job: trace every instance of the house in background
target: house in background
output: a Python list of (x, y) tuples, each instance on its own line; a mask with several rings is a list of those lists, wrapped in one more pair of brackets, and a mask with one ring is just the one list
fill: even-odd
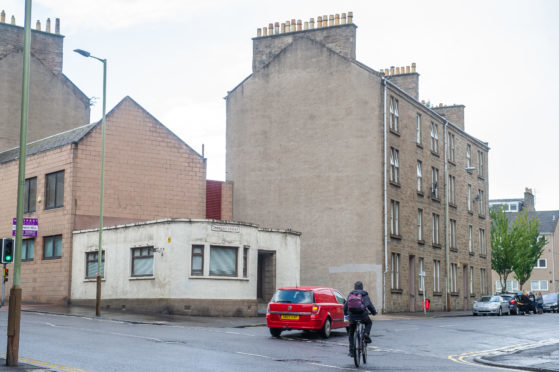
[[(559, 210), (543, 211), (536, 211), (535, 206), (535, 198), (532, 189), (526, 188), (524, 194), (524, 198), (504, 199), (492, 199), (489, 202), (491, 208), (502, 208), (506, 213), (510, 223), (513, 221), (519, 213), (527, 213), (529, 219), (536, 218), (539, 220), (540, 228), (540, 235), (546, 239), (547, 243), (543, 250), (542, 256), (538, 259), (531, 276), (525, 284), (522, 289), (534, 292), (540, 291), (545, 292), (554, 292), (559, 290)], [(519, 281), (511, 274), (506, 284), (506, 291), (519, 291)], [(493, 284), (493, 289), (497, 292), (502, 292), (502, 284), (497, 273), (492, 270)]]
[[(30, 78), (28, 128), (27, 140), (31, 142), (89, 123), (90, 117), (90, 99), (62, 73), (63, 61), (63, 44), (64, 36), (60, 34), (60, 22), (57, 18), (52, 32), (49, 18), (43, 31), (39, 22), (31, 34)], [(0, 110), (2, 114), (0, 118), (0, 152), (19, 146), (19, 134), (21, 115), (21, 99), (24, 31), (23, 27), (15, 25), (15, 19), (11, 18), (11, 23), (7, 23), (6, 15), (3, 10), (0, 14)]]

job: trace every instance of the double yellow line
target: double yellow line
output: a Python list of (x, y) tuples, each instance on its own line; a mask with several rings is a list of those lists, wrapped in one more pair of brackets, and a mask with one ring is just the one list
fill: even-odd
[[(17, 358), (21, 362), (31, 364), (37, 366), (41, 366), (55, 369), (57, 370), (75, 372), (89, 372), (89, 371), (81, 369), (71, 367), (58, 364), (42, 361), (34, 359), (22, 357)], [(6, 356), (3, 352), (0, 356), (1, 357), (5, 358)]]

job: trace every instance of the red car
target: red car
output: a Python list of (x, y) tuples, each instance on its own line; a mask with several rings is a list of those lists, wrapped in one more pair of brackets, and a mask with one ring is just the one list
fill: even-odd
[(332, 288), (313, 286), (304, 286), (302, 287), (288, 287), (279, 289), (274, 295), (268, 305), (266, 317), (268, 327), (272, 336), (276, 337), (280, 337), (281, 332), (287, 330), (313, 330), (320, 331), (324, 339), (329, 337), (332, 329), (348, 327), (349, 323), (344, 320), (343, 307), (346, 300), (344, 296), (338, 291)]

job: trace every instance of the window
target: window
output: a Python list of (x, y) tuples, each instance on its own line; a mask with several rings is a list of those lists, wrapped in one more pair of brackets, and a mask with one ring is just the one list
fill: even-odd
[(36, 192), (37, 178), (33, 177), (25, 180), (24, 189), (24, 213), (31, 213), (36, 211)]
[(432, 233), (432, 240), (433, 244), (440, 244), (439, 235), (439, 224), (440, 216), (437, 214), (433, 214), (432, 217), (432, 226), (433, 224)]
[(438, 184), (439, 171), (437, 168), (433, 167), (432, 166), (431, 179), (431, 196), (436, 199), (439, 199)]
[(472, 225), (469, 225), (468, 234), (468, 248), (470, 253), (473, 253), (473, 229)]
[(43, 242), (43, 259), (56, 259), (61, 258), (62, 248), (62, 235), (52, 236), (44, 237)]
[(536, 263), (535, 268), (547, 268), (547, 259), (543, 258), (542, 260), (540, 257)]
[(140, 276), (153, 276), (153, 268), (154, 260), (153, 251), (153, 247), (142, 247), (138, 248), (131, 248), (132, 256), (132, 267), (131, 274), (133, 277)]
[(474, 267), (470, 266), (469, 275), (469, 293), (472, 294), (474, 293)]
[(481, 228), (479, 230), (479, 243), (480, 253), (482, 254), (486, 254), (485, 235), (485, 230)]
[(484, 175), (484, 155), (482, 151), (478, 150), (478, 175), (481, 177), (485, 176)]
[(433, 269), (433, 291), (436, 292), (440, 292), (440, 260), (434, 260)]
[(64, 192), (64, 171), (60, 171), (46, 175), (46, 182), (45, 205), (46, 209), (58, 208), (63, 206)]
[(451, 162), (455, 162), (455, 137), (453, 133), (448, 133), (448, 153), (449, 161)]
[(456, 220), (450, 219), (450, 248), (455, 249), (456, 249)]
[(424, 275), (424, 260), (423, 258), (419, 258), (419, 291), (424, 291), (425, 285), (425, 278), (423, 274), (422, 276), (422, 272)]
[(392, 256), (391, 263), (391, 289), (398, 289), (400, 288), (399, 283), (399, 270), (400, 258), (400, 254), (396, 253), (392, 253), (391, 258)]
[(421, 116), (418, 112), (416, 122), (416, 142), (417, 144), (421, 144)]
[(453, 263), (451, 264), (450, 279), (450, 292), (457, 292), (457, 264)]
[(478, 194), (476, 197), (476, 198), (478, 201), (478, 214), (481, 216), (485, 216), (485, 202), (484, 191), (480, 189), (478, 189)]
[(471, 146), (469, 143), (467, 146), (466, 157), (467, 163), (467, 167), (470, 168), (472, 167), (471, 158)]
[(422, 162), (418, 160), (417, 163), (417, 192), (422, 192)]
[(422, 229), (423, 231), (422, 223), (423, 215), (423, 211), (422, 209), (418, 209), (417, 222), (417, 227), (418, 241), (423, 241), (423, 236)]
[(215, 276), (226, 276), (237, 277), (237, 262), (238, 248), (236, 247), (214, 246), (210, 246), (210, 275)]
[(472, 203), (471, 194), (472, 188), (470, 184), (468, 184), (467, 191), (467, 201), (468, 211), (471, 211), (472, 209)]
[(191, 276), (198, 276), (203, 275), (204, 257), (204, 245), (193, 245), (191, 255)]
[[(86, 278), (96, 278), (98, 274), (98, 251), (93, 252), (86, 252)], [(100, 276), (104, 278), (105, 251), (102, 251), (101, 264), (101, 269)]]
[(486, 294), (487, 292), (487, 277), (486, 270), (485, 268), (481, 268), (480, 271), (480, 289), (482, 293), (480, 294)]
[(456, 204), (455, 195), (455, 176), (449, 175), (449, 204), (455, 205)]
[(390, 153), (390, 181), (398, 184), (399, 182), (399, 151), (391, 146)]
[(34, 257), (34, 239), (26, 239), (22, 240), (22, 249), (21, 260), (24, 261), (33, 261)]
[(243, 252), (243, 277), (246, 278), (248, 277), (248, 256), (249, 248), (245, 247), (244, 247)]
[(531, 290), (534, 291), (547, 291), (548, 289), (548, 284), (547, 280), (532, 280), (531, 283)]
[(391, 96), (390, 99), (390, 129), (396, 132), (400, 131), (399, 130), (399, 125), (398, 121), (399, 119), (398, 100)]
[(516, 211), (518, 210), (517, 205), (518, 204), (510, 204), (510, 211)]
[(391, 200), (390, 219), (390, 223), (391, 229), (390, 231), (391, 235), (399, 235), (399, 207), (400, 203), (397, 201)]
[(431, 127), (430, 125), (431, 133), (431, 150), (436, 153), (438, 153), (438, 141), (439, 137), (438, 136), (438, 125), (433, 122), (431, 122)]
[(506, 288), (503, 290), (501, 281), (497, 279), (496, 284), (496, 292), (519, 291), (519, 284), (517, 280), (507, 280), (505, 284)]

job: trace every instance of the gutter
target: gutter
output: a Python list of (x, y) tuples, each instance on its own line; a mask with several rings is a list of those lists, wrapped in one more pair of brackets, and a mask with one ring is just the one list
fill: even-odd
[(449, 236), (449, 230), (448, 226), (449, 222), (449, 203), (448, 196), (449, 192), (448, 171), (448, 143), (447, 139), (448, 135), (448, 121), (445, 120), (444, 125), (444, 136), (443, 140), (444, 146), (444, 168), (445, 202), (445, 245), (446, 267), (446, 289), (447, 311), (451, 311), (450, 304), (450, 279)]
[(383, 169), (383, 181), (384, 215), (384, 266), (385, 268), (383, 274), (383, 313), (387, 313), (386, 302), (386, 276), (388, 272), (388, 256), (387, 258), (388, 251), (387, 247), (388, 243), (387, 213), (387, 161), (386, 163), (387, 155), (387, 141), (386, 118), (386, 109), (387, 87), (387, 80), (382, 76), (383, 94)]

